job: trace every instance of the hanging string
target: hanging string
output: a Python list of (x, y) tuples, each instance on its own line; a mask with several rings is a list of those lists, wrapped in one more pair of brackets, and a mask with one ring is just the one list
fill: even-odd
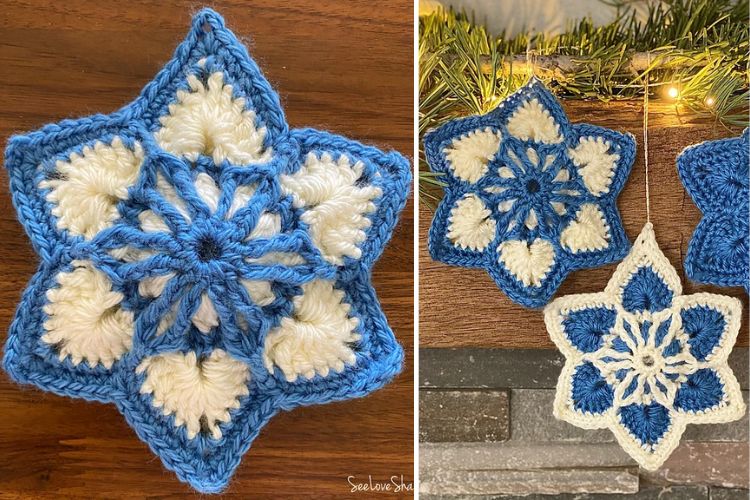
[(535, 76), (534, 66), (533, 62), (531, 44), (531, 37), (529, 37), (527, 41), (526, 54), (526, 65), (529, 70), (530, 74), (530, 78), (534, 78)]
[(644, 95), (643, 118), (643, 143), (645, 172), (645, 185), (646, 213), (647, 223), (651, 223), (650, 212), (650, 196), (649, 173), (648, 135), (649, 95), (649, 86), (648, 82), (649, 78), (650, 62), (650, 52), (647, 52), (647, 72), (644, 78)]

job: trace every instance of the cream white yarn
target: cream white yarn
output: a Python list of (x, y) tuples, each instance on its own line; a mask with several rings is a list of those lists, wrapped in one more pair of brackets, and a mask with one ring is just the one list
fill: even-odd
[(367, 215), (376, 209), (374, 201), (382, 195), (382, 190), (371, 184), (358, 185), (364, 171), (364, 164), (358, 161), (353, 166), (347, 155), (341, 155), (335, 160), (328, 152), (318, 156), (311, 152), (306, 156), (305, 163), (292, 175), (281, 175), (282, 190), (293, 197), (295, 207), (306, 208), (300, 219), (309, 226), (309, 232), (314, 243), (321, 251), (325, 259), (336, 265), (342, 265), (345, 257), (357, 259), (363, 254), (358, 246), (366, 240), (365, 230), (372, 224)]
[(300, 376), (311, 379), (317, 374), (326, 377), (331, 369), (337, 372), (343, 371), (346, 365), (353, 365), (357, 359), (351, 345), (359, 340), (360, 336), (356, 331), (359, 323), (358, 319), (349, 315), (350, 305), (344, 301), (344, 292), (335, 288), (333, 282), (324, 280), (315, 280), (303, 285), (303, 294), (293, 298), (294, 311), (292, 316), (282, 318), (280, 325), (269, 332), (265, 341), (264, 360), (268, 370), (273, 373), (274, 365), (280, 368), (288, 381), (293, 382)]
[(446, 158), (454, 175), (460, 179), (473, 183), (480, 179), (488, 170), (488, 164), (494, 157), (498, 150), (501, 140), (501, 134), (488, 127), (482, 130), (475, 130), (459, 138), (453, 140), (451, 146), (445, 149)]
[(159, 146), (170, 153), (184, 157), (192, 161), (197, 160), (200, 154), (207, 154), (213, 157), (214, 162), (218, 165), (226, 160), (236, 165), (265, 162), (271, 158), (272, 150), (263, 148), (267, 131), (265, 127), (256, 127), (257, 118), (254, 111), (246, 108), (245, 98), (234, 97), (232, 85), (224, 84), (224, 72), (214, 72), (208, 78), (205, 84), (194, 75), (190, 75), (186, 78), (191, 91), (177, 90), (177, 102), (169, 105), (169, 114), (160, 118), (162, 127), (154, 134)]
[(555, 258), (555, 250), (551, 243), (545, 240), (538, 238), (530, 243), (520, 240), (511, 240), (502, 242), (498, 247), (499, 260), (513, 276), (519, 280), (526, 286), (540, 287), (543, 280), (554, 264)]
[(568, 150), (568, 154), (573, 163), (577, 167), (586, 187), (593, 195), (598, 196), (609, 192), (609, 188), (620, 156), (616, 153), (610, 153), (611, 143), (600, 137), (581, 137), (577, 147)]
[(248, 384), (250, 379), (250, 372), (246, 364), (233, 358), (221, 349), (214, 349), (206, 359), (199, 359), (193, 350), (184, 354), (177, 352), (148, 357), (137, 367), (136, 373), (145, 373), (145, 379), (140, 390), (141, 394), (152, 394), (154, 406), (162, 409), (163, 414), (167, 416), (173, 415), (176, 426), (185, 426), (188, 438), (193, 438), (203, 429), (208, 431), (214, 439), (219, 439), (223, 436), (219, 424), (231, 420), (230, 410), (240, 408), (239, 399), (249, 394)]
[(40, 338), (45, 343), (58, 346), (60, 360), (68, 357), (75, 366), (85, 361), (93, 368), (99, 363), (108, 368), (131, 348), (134, 325), (132, 312), (119, 308), (123, 297), (121, 293), (112, 290), (112, 284), (105, 274), (95, 268), (90, 261), (72, 261), (73, 271), (59, 273), (56, 277), (58, 286), (47, 291), (47, 303), (43, 308), (47, 318), (43, 325), (44, 333)]
[(549, 144), (560, 143), (563, 139), (558, 125), (548, 110), (540, 103), (538, 99), (534, 98), (523, 103), (513, 114), (508, 120), (507, 125), (508, 131), (514, 136), (524, 140), (532, 140)]
[(469, 193), (459, 200), (451, 210), (447, 235), (451, 242), (460, 247), (475, 250), (482, 251), (491, 243), (495, 236), (496, 223), (490, 211), (476, 194)]
[(116, 204), (128, 197), (128, 188), (136, 182), (143, 160), (144, 153), (141, 146), (136, 142), (132, 148), (125, 145), (119, 137), (115, 137), (109, 145), (98, 141), (91, 147), (87, 146), (83, 148), (81, 154), (72, 153), (67, 161), (56, 161), (56, 172), (62, 177), (40, 181), (39, 185), (40, 189), (50, 189), (45, 198), (53, 205), (51, 212), (57, 219), (57, 228), (90, 239), (104, 228), (111, 226), (112, 222), (119, 217)]
[(610, 236), (609, 227), (601, 210), (596, 204), (584, 204), (579, 207), (574, 220), (569, 223), (562, 231), (560, 237), (560, 241), (562, 246), (574, 253), (584, 252), (605, 249), (609, 244)]

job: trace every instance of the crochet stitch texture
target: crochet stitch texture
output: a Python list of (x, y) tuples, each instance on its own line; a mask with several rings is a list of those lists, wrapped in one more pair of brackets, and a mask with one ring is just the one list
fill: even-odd
[(429, 234), (429, 247), (432, 258), (456, 266), (485, 268), (499, 286), (512, 300), (526, 307), (540, 307), (548, 302), (568, 273), (578, 269), (595, 267), (624, 258), (629, 246), (616, 205), (616, 198), (628, 177), (635, 156), (635, 142), (633, 136), (591, 125), (569, 123), (560, 104), (538, 79), (534, 79), (488, 114), (450, 121), (425, 136), (424, 142), (427, 162), (433, 171), (443, 174), (445, 194), (435, 214)]
[(207, 9), (195, 15), (191, 30), (168, 63), (135, 101), (114, 113), (61, 122), (11, 139), (5, 155), (14, 204), (41, 262), (20, 303), (6, 343), (3, 365), (12, 378), (58, 394), (115, 404), (140, 437), (178, 477), (204, 493), (222, 490), (261, 428), (278, 410), (363, 396), (385, 384), (400, 371), (404, 354), (388, 325), (370, 281), (370, 270), (389, 240), (410, 187), (410, 164), (396, 152), (385, 153), (339, 136), (311, 129), (289, 130), (278, 97), (257, 66), (217, 13)]
[(746, 129), (740, 137), (706, 142), (688, 147), (677, 158), (678, 173), (688, 193), (704, 215), (690, 240), (685, 261), (686, 274), (692, 281), (723, 286), (743, 286), (750, 294), (750, 228), (748, 221), (750, 214), (750, 159), (748, 151), (750, 147), (750, 129)]
[(559, 378), (553, 412), (556, 417), (584, 429), (609, 428), (625, 451), (647, 470), (658, 469), (677, 446), (687, 424), (722, 423), (740, 419), (744, 415), (745, 407), (739, 385), (727, 362), (741, 323), (741, 303), (735, 298), (705, 293), (683, 296), (679, 276), (657, 245), (651, 223), (647, 223), (634, 244), (631, 252), (618, 266), (604, 292), (565, 296), (555, 300), (545, 308), (545, 322), (551, 338), (567, 359)]

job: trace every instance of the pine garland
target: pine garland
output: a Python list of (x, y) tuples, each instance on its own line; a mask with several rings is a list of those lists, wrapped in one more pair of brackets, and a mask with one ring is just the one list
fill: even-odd
[[(561, 98), (574, 99), (596, 98), (605, 101), (617, 99), (642, 99), (647, 80), (650, 99), (675, 101), (700, 117), (710, 117), (726, 127), (748, 127), (748, 100), (750, 96), (748, 53), (750, 47), (747, 20), (750, 0), (670, 0), (650, 4), (646, 22), (638, 22), (634, 7), (626, 0), (614, 0), (618, 13), (616, 21), (596, 28), (590, 18), (583, 19), (574, 24), (564, 33), (552, 37), (541, 33), (523, 33), (509, 38), (504, 34), (492, 35), (465, 14), (440, 9), (419, 18), (419, 38), (420, 145), (423, 132), (455, 117), (486, 113), (528, 81), (532, 72)], [(440, 180), (422, 169), (421, 184), (440, 184)], [(436, 199), (428, 191), (420, 190), (424, 200)]]

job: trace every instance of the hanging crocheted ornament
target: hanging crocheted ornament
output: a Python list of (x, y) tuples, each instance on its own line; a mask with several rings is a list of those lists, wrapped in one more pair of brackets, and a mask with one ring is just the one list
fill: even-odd
[(677, 158), (678, 173), (687, 191), (704, 216), (697, 227), (689, 243), (685, 264), (686, 275), (693, 281), (723, 286), (743, 286), (750, 294), (750, 227), (748, 223), (750, 212), (749, 180), (750, 176), (750, 129), (745, 129), (741, 137), (707, 142), (688, 147)]
[(603, 292), (564, 296), (555, 300), (545, 308), (545, 322), (551, 338), (567, 359), (558, 381), (554, 409), (555, 417), (585, 429), (609, 428), (625, 451), (646, 469), (652, 470), (660, 467), (678, 444), (687, 424), (723, 423), (740, 419), (744, 415), (745, 407), (737, 379), (727, 364), (727, 358), (735, 342), (741, 322), (741, 303), (735, 298), (705, 293), (683, 296), (679, 276), (657, 245), (651, 223), (647, 223), (634, 244), (630, 253), (619, 265)]
[(540, 81), (535, 78), (488, 114), (451, 121), (426, 135), (424, 141), (427, 161), (433, 171), (443, 174), (445, 195), (435, 214), (429, 234), (429, 246), (432, 258), (452, 265), (485, 268), (499, 286), (512, 300), (526, 307), (540, 307), (548, 302), (568, 273), (578, 269), (596, 267), (621, 259), (630, 248), (616, 205), (616, 198), (628, 177), (635, 155), (634, 136), (586, 124), (570, 124), (559, 103)]
[(22, 298), (5, 347), (4, 366), (13, 379), (64, 395), (115, 404), (138, 434), (178, 477), (204, 493), (222, 490), (263, 425), (279, 410), (362, 396), (386, 384), (401, 368), (403, 353), (387, 323), (370, 282), (370, 270), (391, 235), (410, 188), (409, 162), (396, 153), (385, 153), (344, 138), (311, 129), (288, 130), (278, 97), (248, 54), (215, 11), (203, 10), (195, 16), (192, 29), (173, 57), (135, 101), (115, 113), (61, 122), (11, 140), (5, 158), (18, 215), (42, 261)]

